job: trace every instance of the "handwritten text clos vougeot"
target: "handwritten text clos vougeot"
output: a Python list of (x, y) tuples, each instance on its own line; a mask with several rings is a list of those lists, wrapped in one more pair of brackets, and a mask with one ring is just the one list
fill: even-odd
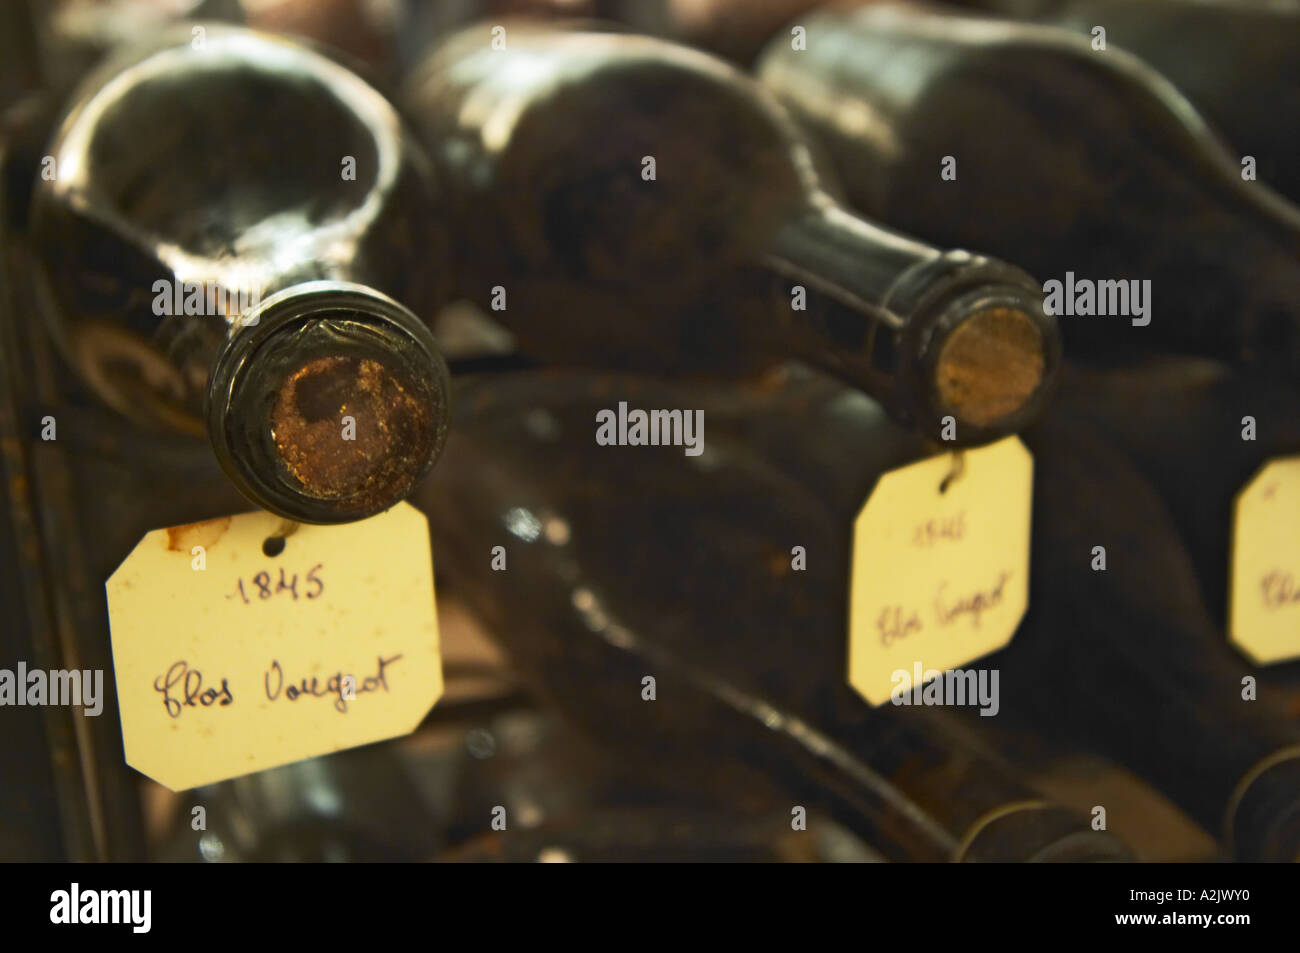
[[(973, 591), (954, 591), (947, 579), (940, 579), (936, 584), (928, 615), (931, 624), (944, 627), (965, 622), (979, 628), (983, 612), (1002, 604), (1006, 585), (1012, 574), (1009, 569), (996, 572), (990, 585)], [(877, 621), (881, 644), (887, 646), (898, 640), (925, 630), (926, 624), (923, 619), (927, 614), (924, 608), (894, 604), (883, 607)], [(917, 524), (910, 538), (910, 545), (924, 549), (939, 545), (958, 543), (965, 538), (966, 512), (962, 510), (951, 516), (929, 519)]]
[(404, 503), (370, 519), (338, 525), (301, 525), (286, 534), (280, 517), (260, 511), (154, 531), (144, 537), (107, 583), (115, 674), (127, 763), (167, 787), (179, 791), (414, 731), (443, 692), (429, 525), (421, 512)]

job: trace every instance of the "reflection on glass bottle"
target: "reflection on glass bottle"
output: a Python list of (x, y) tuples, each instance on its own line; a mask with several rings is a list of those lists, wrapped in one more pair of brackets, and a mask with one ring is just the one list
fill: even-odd
[(824, 144), (858, 209), (934, 242), (974, 242), (1060, 285), (1059, 300), (1051, 301), (1070, 354), (1119, 355), (1172, 350), (1257, 362), (1294, 376), (1300, 369), (1300, 212), (1261, 182), (1243, 181), (1239, 157), (1228, 152), (1184, 96), (1150, 67), (1116, 47), (1094, 52), (1088, 39), (1059, 28), (953, 14), (916, 3), (819, 12), (808, 20), (809, 49), (797, 52), (775, 40), (761, 61), (760, 76)]
[[(632, 758), (611, 758), (608, 750), (592, 744), (552, 712), (517, 711), (502, 714), (465, 732), (460, 746), (467, 756), (452, 771), (443, 770), (439, 786), (455, 785), (446, 798), (451, 811), (446, 830), (447, 849), (436, 858), (442, 861), (498, 861), (513, 862), (798, 860), (873, 861), (883, 858), (848, 830), (822, 819), (807, 832), (793, 830), (789, 819), (790, 793), (751, 776), (722, 795), (726, 808), (719, 810), (717, 788), (702, 796), (698, 786), (654, 763)], [(492, 810), (504, 807), (505, 829), (492, 829)]]
[(45, 158), (33, 200), (32, 231), (45, 256), (46, 309), (66, 354), (91, 389), (115, 409), (147, 423), (207, 436), (230, 478), (255, 503), (294, 520), (342, 522), (379, 512), (405, 496), (434, 462), (445, 439), (449, 397), (446, 366), (421, 316), (429, 319), (445, 293), (446, 238), (438, 231), (431, 170), (382, 96), (338, 64), (293, 43), (237, 28), (197, 24), (178, 28), (119, 55), (88, 77), (69, 105)]
[[(445, 573), (543, 695), (625, 756), (657, 765), (706, 793), (730, 789), (723, 780), (757, 768), (785, 784), (806, 808), (810, 832), (818, 818), (835, 819), (893, 858), (991, 860), (1123, 858), (1124, 848), (1074, 814), (1045, 801), (1015, 778), (983, 745), (982, 733), (938, 708), (870, 708), (845, 682), (845, 616), (849, 523), (832, 519), (819, 498), (768, 467), (736, 440), (710, 431), (700, 456), (685, 456), (678, 447), (597, 447), (592, 438), (595, 411), (623, 399), (653, 407), (699, 406), (703, 391), (622, 377), (522, 374), (468, 387), (458, 403), (466, 413), (445, 460), (421, 494)], [(862, 450), (878, 461), (914, 459), (924, 442), (894, 427), (881, 415), (874, 444)], [(806, 571), (791, 572), (790, 546), (797, 543), (810, 553)], [(504, 547), (505, 571), (493, 570), (493, 546)], [(725, 390), (720, 403), (735, 408), (739, 396)], [(647, 700), (647, 676), (653, 679), (654, 700)]]
[(812, 150), (781, 107), (753, 81), (715, 57), (656, 39), (509, 20), (472, 26), (436, 46), (408, 83), (404, 101), (452, 192), (462, 290), (515, 332), (524, 350), (549, 360), (661, 372), (750, 371), (791, 356), (818, 364), (880, 399), (897, 417), (935, 435), (945, 434), (945, 417), (954, 417), (958, 442), (976, 442), (1015, 430), (1041, 410), (1059, 359), (1058, 330), (1042, 310), (1041, 288), (1016, 267), (966, 252), (942, 252), (849, 214), (831, 197)]
[(436, 819), (402, 763), (394, 743), (386, 743), (314, 758), (196, 789), (183, 797), (159, 855), (159, 860), (222, 862), (314, 862), (417, 861), (430, 859), (443, 846)]

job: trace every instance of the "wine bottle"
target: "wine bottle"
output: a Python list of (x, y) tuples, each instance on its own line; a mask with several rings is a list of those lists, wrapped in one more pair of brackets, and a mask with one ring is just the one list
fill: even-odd
[[(986, 661), (1001, 670), (1002, 710), (1065, 742), (1094, 747), (1152, 782), (1242, 859), (1300, 859), (1300, 727), (1270, 698), (1243, 700), (1243, 678), (1255, 674), (1228, 645), (1209, 615), (1177, 530), (1157, 493), (1138, 471), (1085, 420), (1072, 418), (1054, 405), (1052, 413), (1024, 436), (1035, 457), (1030, 609), (1010, 646)], [(771, 399), (737, 431), (752, 448), (825, 501), (848, 527), (886, 461), (844, 454), (841, 448), (879, 446), (890, 432), (876, 407), (841, 388), (840, 395), (803, 386), (791, 398)], [(1130, 393), (1116, 397), (1115, 406), (1135, 407)], [(718, 414), (715, 431), (731, 422)]]
[[(1065, 367), (1056, 406), (1106, 433), (1159, 492), (1184, 542), (1212, 620), (1229, 620), (1236, 497), (1271, 459), (1300, 454), (1300, 393), (1285, 383), (1238, 373), (1220, 362), (1200, 359), (1160, 358), (1121, 368)], [(1260, 694), (1278, 695), (1287, 717), (1300, 723), (1300, 663), (1294, 662), (1258, 669)]]
[[(1300, 727), (1263, 691), (1257, 701), (1245, 686), (1257, 673), (1227, 646), (1222, 630), (1208, 616), (1193, 570), (1159, 498), (1120, 455), (1082, 427), (1043, 427), (1029, 440), (1037, 459), (1036, 542), (1031, 608), (1021, 635), (1005, 654), (1005, 679), (1027, 688), (1024, 707), (1072, 737), (1100, 741), (1106, 753), (1146, 776), (1209, 830), (1219, 833), (1225, 846), (1239, 860), (1300, 861)], [(1095, 546), (1105, 546), (1106, 569), (1094, 572)], [(1050, 669), (1066, 677), (1052, 680), (1032, 677)]]
[(1057, 315), (1070, 356), (1112, 357), (1157, 352), (1181, 352), (1247, 361), (1292, 377), (1300, 367), (1300, 211), (1260, 182), (1243, 181), (1241, 165), (1169, 80), (1117, 46), (1095, 51), (1088, 39), (1059, 28), (962, 15), (913, 3), (821, 12), (807, 21), (807, 50), (794, 51), (788, 42), (774, 41), (761, 59), (760, 76), (824, 144), (856, 207), (884, 222), (942, 244), (978, 240), (982, 246), (1044, 278), (1049, 309)]
[[(844, 608), (848, 535), (813, 494), (767, 467), (740, 442), (710, 433), (703, 454), (691, 458), (675, 448), (597, 447), (592, 438), (594, 412), (618, 397), (666, 407), (701, 394), (647, 379), (551, 374), (502, 375), (484, 384), (469, 384), (457, 403), (463, 410), (443, 464), (421, 491), (444, 576), (505, 645), (536, 691), (625, 756), (655, 764), (703, 792), (732, 787), (720, 781), (754, 767), (786, 784), (813, 827), (821, 816), (845, 825), (891, 858), (936, 860), (1121, 859), (1128, 853), (1111, 835), (1091, 830), (1087, 820), (1042, 799), (981, 745), (977, 731), (932, 708), (870, 707), (848, 686), (845, 673)], [(907, 456), (922, 441), (897, 429), (875, 452)], [(791, 572), (790, 546), (796, 542), (817, 555), (805, 572)]]
[(1098, 25), (1105, 27), (1107, 43), (1135, 53), (1174, 82), (1240, 154), (1253, 157), (1258, 178), (1271, 185), (1294, 201), (1300, 201), (1300, 56), (1295, 38), (1300, 34), (1300, 4), (1225, 3), (1220, 0), (1068, 0), (1047, 12), (1048, 21), (1079, 32), (1090, 33)]
[(1300, 170), (1294, 158), (1300, 151), (1296, 118), (1300, 116), (1300, 58), (1296, 55), (1294, 37), (1300, 29), (1300, 6), (1292, 2), (1234, 2), (1230, 0), (967, 0), (961, 4), (1013, 17), (1025, 17), (1096, 37), (1095, 28), (1104, 28), (1105, 43), (1139, 56), (1173, 82), (1225, 137), (1235, 151), (1254, 158), (1256, 175), (1294, 201), (1300, 201)]
[(66, 356), (92, 391), (117, 410), (148, 424), (207, 436), (229, 477), (253, 502), (292, 520), (336, 523), (375, 514), (403, 498), (436, 460), (446, 436), (449, 388), (445, 364), (425, 323), (446, 293), (446, 237), (438, 230), (430, 168), (383, 97), (348, 71), (307, 48), (250, 31), (210, 24), (180, 27), (119, 55), (88, 77), (68, 107), (42, 165), (32, 202), (32, 234), (44, 257), (44, 307)]
[(709, 55), (653, 38), (511, 21), (467, 28), (435, 47), (409, 80), (402, 98), (452, 193), (461, 291), (514, 331), (523, 350), (550, 361), (655, 372), (751, 371), (792, 356), (825, 367), (881, 400), (897, 417), (929, 433), (962, 442), (980, 442), (1019, 428), (1042, 408), (1059, 359), (1058, 331), (1043, 313), (1038, 285), (1016, 267), (964, 251), (942, 252), (853, 216), (836, 203), (816, 170), (817, 158), (781, 108), (746, 75)]
[(1134, 463), (1159, 492), (1186, 545), (1213, 619), (1226, 619), (1233, 506), (1238, 493), (1270, 458), (1300, 453), (1300, 393), (1284, 382), (1239, 373), (1218, 361), (1170, 357), (1152, 359), (1121, 368), (1068, 367), (1058, 397), (1065, 411), (1104, 432)]

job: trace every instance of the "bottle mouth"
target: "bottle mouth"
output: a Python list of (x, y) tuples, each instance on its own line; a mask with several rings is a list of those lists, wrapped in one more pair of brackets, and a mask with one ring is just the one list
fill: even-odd
[(917, 324), (919, 364), (912, 388), (920, 428), (944, 440), (965, 444), (985, 442), (1014, 433), (1031, 424), (1044, 411), (1061, 364), (1062, 349), (1057, 322), (1043, 310), (1041, 291), (1026, 274), (1022, 280), (997, 280), (1007, 276), (979, 274), (990, 266), (1014, 274), (1018, 270), (984, 259), (979, 267), (954, 276), (959, 283), (944, 290), (925, 307)]
[(1027, 802), (1021, 805), (1011, 805), (970, 835), (954, 859), (963, 861), (990, 862), (1121, 862), (1133, 859), (1130, 850), (1122, 841), (1108, 833), (1091, 829), (1086, 821), (1073, 812), (1046, 802)]
[(1238, 860), (1300, 863), (1300, 746), (1293, 746), (1275, 754), (1247, 775), (1248, 781), (1242, 783), (1229, 809), (1223, 839)]
[(1048, 355), (1042, 324), (1019, 301), (991, 300), (955, 302), (956, 319), (937, 344), (933, 382), (938, 412), (949, 411), (961, 423), (978, 428), (1005, 431), (1011, 421), (1022, 419), (1027, 409), (1036, 406), (1048, 377)]
[(362, 519), (386, 510), (407, 496), (433, 465), (445, 444), (449, 415), (450, 387), (446, 365), (429, 330), (402, 305), (364, 286), (335, 282), (309, 282), (283, 290), (243, 317), (211, 379), (207, 402), (207, 428), (220, 463), (241, 491), (259, 506), (299, 522), (336, 523)]

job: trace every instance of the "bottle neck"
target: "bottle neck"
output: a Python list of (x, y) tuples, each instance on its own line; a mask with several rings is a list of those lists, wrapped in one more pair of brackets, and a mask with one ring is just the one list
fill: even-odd
[(1041, 289), (1028, 275), (1002, 262), (957, 251), (943, 252), (874, 225), (828, 202), (809, 207), (775, 234), (764, 256), (765, 266), (782, 281), (783, 297), (775, 302), (780, 350), (839, 376), (883, 403), (896, 418), (946, 442), (977, 443), (1015, 432), (1036, 417), (1044, 405), (1061, 356), (1056, 323), (1043, 313)]
[(450, 386), (446, 366), (428, 329), (400, 304), (364, 286), (338, 282), (315, 281), (292, 286), (274, 295), (245, 316), (214, 365), (206, 403), (208, 431), (220, 463), (237, 486), (258, 505), (293, 520), (318, 523), (343, 522), (373, 516), (404, 498), (439, 456), (448, 430)]
[(1271, 753), (1251, 768), (1240, 780), (1230, 799), (1225, 821), (1224, 838), (1229, 849), (1236, 857), (1275, 862), (1300, 863), (1300, 782), (1300, 745), (1292, 745)]

